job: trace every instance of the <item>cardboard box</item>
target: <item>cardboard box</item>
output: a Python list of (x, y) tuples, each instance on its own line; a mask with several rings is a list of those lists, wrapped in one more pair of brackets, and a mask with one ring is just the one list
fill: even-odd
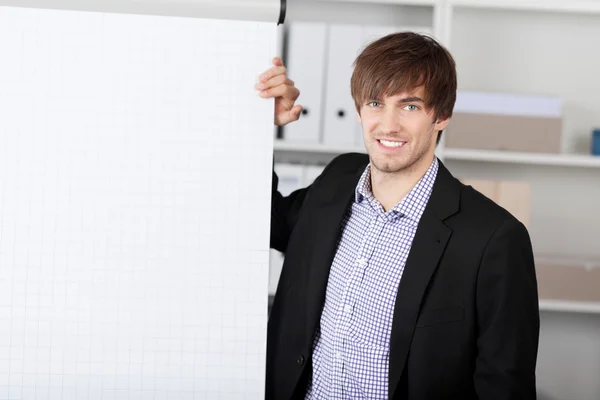
[(543, 153), (561, 153), (562, 119), (562, 102), (560, 98), (553, 96), (549, 96), (488, 92), (458, 91), (453, 116), (447, 129), (446, 144), (447, 148), (458, 148)]
[(585, 268), (582, 262), (564, 260), (560, 261), (540, 259), (536, 258), (536, 273), (538, 282), (539, 298), (543, 300), (559, 300), (585, 302), (593, 302), (600, 303), (600, 265), (596, 264), (593, 268)]
[(562, 123), (562, 118), (500, 115), (467, 113), (455, 113), (452, 118), (445, 134), (446, 148), (476, 149), (541, 153), (561, 153)]
[(529, 184), (524, 182), (510, 181), (470, 179), (462, 179), (462, 184), (469, 185), (504, 208), (514, 216), (528, 228), (530, 227), (531, 219), (531, 188)]

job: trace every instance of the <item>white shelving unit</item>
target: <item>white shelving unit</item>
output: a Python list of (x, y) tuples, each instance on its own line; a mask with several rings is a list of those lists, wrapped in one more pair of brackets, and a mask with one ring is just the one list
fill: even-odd
[(363, 147), (355, 146), (337, 146), (318, 143), (292, 143), (279, 139), (274, 142), (274, 148), (276, 152), (299, 153), (297, 154), (306, 155), (316, 153), (338, 155), (351, 152), (367, 153)]
[(542, 166), (572, 167), (589, 168), (600, 168), (600, 156), (586, 155), (556, 154), (524, 153), (463, 149), (444, 149), (444, 158), (448, 160), (458, 160), (483, 162), (524, 164)]
[(569, 312), (587, 314), (600, 314), (600, 303), (582, 302), (567, 301), (557, 300), (540, 300), (539, 305), (540, 310), (543, 311)]
[[(420, 26), (429, 21), (435, 36), (450, 49), (456, 59), (459, 72), (459, 89), (552, 94), (565, 98), (564, 154), (543, 154), (447, 148), (443, 139), (438, 150), (438, 155), (458, 177), (526, 180), (532, 183), (535, 210), (532, 231), (534, 244), (542, 253), (556, 249), (568, 256), (581, 255), (600, 258), (600, 251), (592, 240), (560, 240), (561, 231), (573, 237), (581, 225), (586, 224), (581, 235), (587, 238), (600, 237), (600, 217), (591, 198), (600, 198), (600, 157), (582, 154), (588, 145), (591, 128), (600, 125), (600, 83), (596, 78), (600, 66), (600, 56), (588, 50), (593, 47), (593, 37), (600, 37), (600, 0), (572, 0), (568, 2), (553, 0), (306, 0), (294, 3), (295, 10), (291, 9), (290, 20), (343, 22), (388, 25), (391, 21), (403, 25), (411, 21)], [(275, 159), (290, 162), (305, 162), (325, 164), (339, 154), (350, 152), (365, 153), (364, 146), (299, 143), (289, 143), (278, 139), (275, 144)], [(556, 217), (549, 218), (556, 210), (565, 209), (565, 202), (573, 202), (573, 207)], [(568, 62), (557, 56), (557, 48), (569, 52)], [(527, 63), (534, 64), (535, 70), (527, 70)], [(545, 34), (552, 35), (550, 45), (545, 38)], [(491, 67), (500, 63), (504, 69)], [(559, 229), (552, 229), (550, 219)], [(549, 58), (539, 61), (545, 54)], [(578, 72), (573, 74), (574, 64)], [(591, 32), (598, 35), (585, 35)]]
[[(557, 154), (524, 153), (465, 149), (443, 149), (443, 160), (454, 160), (493, 163), (528, 164), (528, 165), (549, 166), (583, 168), (600, 168), (600, 156), (589, 155)], [(275, 141), (274, 146), (276, 152), (282, 154), (293, 154), (298, 157), (308, 157), (312, 155), (319, 154), (334, 156), (346, 153), (354, 152), (359, 153), (366, 153), (365, 148), (360, 146), (336, 146), (323, 144), (305, 143), (290, 143), (280, 139)]]
[(436, 6), (439, 2), (436, 0), (322, 0), (323, 2), (340, 3), (352, 3), (375, 4), (385, 4), (400, 5), (423, 6)]
[(366, 149), (363, 147), (349, 145), (343, 146), (336, 146), (324, 144), (300, 143), (289, 143), (283, 140), (276, 140), (274, 144), (275, 156), (275, 160), (279, 162), (306, 163), (321, 164), (327, 164), (337, 156), (346, 153), (366, 153)]
[(593, 0), (571, 0), (567, 1), (547, 0), (448, 0), (449, 4), (454, 7), (465, 7), (482, 8), (514, 10), (545, 11), (567, 13), (600, 13), (600, 3)]

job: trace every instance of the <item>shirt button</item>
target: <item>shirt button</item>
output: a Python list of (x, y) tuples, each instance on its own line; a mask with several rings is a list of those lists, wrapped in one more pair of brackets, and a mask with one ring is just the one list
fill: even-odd
[(305, 360), (303, 356), (301, 355), (300, 355), (297, 360), (297, 364), (301, 366), (304, 365)]
[(345, 305), (344, 310), (346, 313), (350, 313), (352, 311), (352, 307), (349, 305)]
[(365, 258), (361, 258), (357, 260), (358, 265), (362, 266), (366, 264), (367, 260)]
[(342, 354), (340, 352), (336, 352), (336, 353), (335, 355), (336, 359), (340, 359), (342, 358)]

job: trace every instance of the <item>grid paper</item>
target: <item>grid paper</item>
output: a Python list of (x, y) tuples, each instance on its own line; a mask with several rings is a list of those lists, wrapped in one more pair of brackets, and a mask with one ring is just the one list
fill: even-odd
[(258, 399), (264, 397), (273, 115), (273, 102), (259, 98), (253, 86), (259, 73), (267, 69), (276, 48), (276, 24), (0, 7), (0, 286), (0, 399), (21, 399)]

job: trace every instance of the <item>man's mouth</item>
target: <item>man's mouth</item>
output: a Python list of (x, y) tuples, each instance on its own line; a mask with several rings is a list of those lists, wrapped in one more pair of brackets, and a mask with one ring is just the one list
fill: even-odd
[(398, 148), (403, 146), (406, 142), (402, 141), (393, 141), (381, 139), (378, 139), (378, 142), (381, 143), (384, 147), (393, 148)]

